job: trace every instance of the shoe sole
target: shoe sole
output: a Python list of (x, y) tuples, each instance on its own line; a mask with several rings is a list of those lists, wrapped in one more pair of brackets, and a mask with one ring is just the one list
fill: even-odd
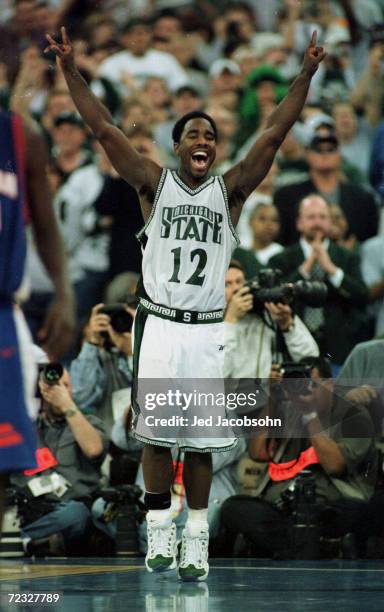
[(183, 581), (184, 582), (199, 582), (204, 581), (207, 579), (208, 575), (209, 572), (206, 572), (206, 573), (200, 576), (187, 576), (189, 575), (182, 576), (179, 574), (178, 576), (179, 580)]
[(146, 564), (146, 568), (149, 573), (163, 573), (176, 569), (177, 565), (176, 562), (175, 562), (170, 565), (165, 567), (151, 568)]

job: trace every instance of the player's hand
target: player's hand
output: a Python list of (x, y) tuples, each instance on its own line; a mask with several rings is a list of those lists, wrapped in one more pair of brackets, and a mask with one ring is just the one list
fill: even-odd
[(75, 330), (75, 321), (74, 306), (72, 298), (60, 298), (56, 297), (53, 301), (47, 312), (42, 328), (38, 331), (38, 338), (43, 348), (54, 361), (58, 360), (68, 349), (73, 339), (73, 335)]
[(49, 44), (49, 46), (45, 48), (44, 53), (52, 52), (55, 53), (56, 57), (57, 64), (63, 69), (67, 68), (71, 68), (75, 66), (74, 53), (73, 47), (67, 35), (65, 27), (61, 27), (61, 43), (54, 40), (50, 34), (46, 34), (46, 38)]
[(293, 324), (293, 320), (292, 311), (288, 304), (268, 302), (264, 304), (272, 319), (280, 328), (283, 332), (288, 330)]
[(305, 53), (302, 69), (307, 74), (311, 77), (315, 74), (320, 64), (324, 59), (327, 55), (323, 47), (317, 45), (317, 31), (315, 30), (312, 34), (311, 40), (309, 45)]
[(250, 292), (249, 287), (245, 286), (239, 289), (232, 297), (228, 304), (225, 316), (225, 321), (231, 323), (236, 323), (240, 320), (252, 309), (253, 305), (253, 297)]

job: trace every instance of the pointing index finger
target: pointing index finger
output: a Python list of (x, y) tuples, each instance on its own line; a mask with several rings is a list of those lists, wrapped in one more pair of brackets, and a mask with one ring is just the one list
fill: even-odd
[(69, 42), (65, 27), (63, 25), (60, 29), (61, 33), (62, 41), (64, 45), (68, 45), (69, 43)]
[(317, 30), (314, 30), (312, 34), (310, 45), (312, 47), (316, 47), (317, 45)]

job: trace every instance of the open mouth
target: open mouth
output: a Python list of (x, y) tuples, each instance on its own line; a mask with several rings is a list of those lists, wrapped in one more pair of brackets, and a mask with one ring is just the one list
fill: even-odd
[(206, 151), (201, 150), (197, 151), (196, 151), (191, 155), (192, 165), (193, 168), (198, 171), (204, 171), (208, 169), (209, 159), (208, 153)]

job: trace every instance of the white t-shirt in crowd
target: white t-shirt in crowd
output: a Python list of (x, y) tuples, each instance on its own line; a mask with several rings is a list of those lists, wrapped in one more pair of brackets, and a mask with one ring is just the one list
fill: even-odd
[(188, 84), (188, 76), (177, 60), (171, 54), (153, 49), (149, 49), (143, 56), (136, 56), (128, 51), (122, 51), (114, 54), (101, 63), (99, 71), (99, 76), (107, 78), (113, 82), (120, 82), (125, 72), (134, 77), (138, 80), (140, 86), (147, 78), (155, 76), (164, 79), (171, 91), (175, 91), (180, 87)]
[(256, 258), (263, 266), (267, 266), (270, 259), (275, 255), (279, 253), (284, 250), (283, 246), (277, 242), (273, 242), (268, 246), (263, 249), (258, 250), (254, 252)]

